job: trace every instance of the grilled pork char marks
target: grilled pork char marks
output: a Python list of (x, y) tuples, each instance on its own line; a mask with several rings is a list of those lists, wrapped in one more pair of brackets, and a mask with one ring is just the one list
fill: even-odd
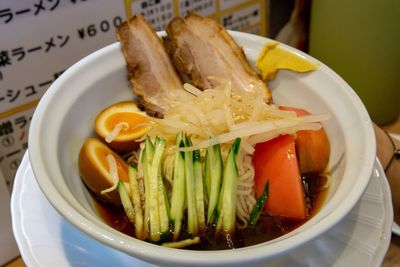
[(162, 41), (153, 29), (140, 14), (135, 16), (121, 24), (117, 30), (117, 37), (121, 44), (127, 65), (128, 71), (128, 77), (133, 87), (134, 92), (139, 96), (139, 103), (149, 114), (161, 117), (170, 105), (170, 100), (174, 98), (174, 91), (183, 89), (181, 80), (163, 45)]
[(243, 51), (223, 27), (211, 19), (192, 13), (191, 13), (184, 18), (178, 17), (174, 18), (168, 25), (166, 29), (168, 36), (164, 38), (164, 43), (169, 54), (179, 72), (190, 77), (194, 85), (201, 89), (208, 89), (214, 87), (218, 82), (209, 78), (212, 76), (225, 79), (231, 82), (233, 91), (239, 94), (244, 92), (262, 94), (266, 102), (271, 102), (271, 93), (265, 84), (251, 67), (247, 60)]

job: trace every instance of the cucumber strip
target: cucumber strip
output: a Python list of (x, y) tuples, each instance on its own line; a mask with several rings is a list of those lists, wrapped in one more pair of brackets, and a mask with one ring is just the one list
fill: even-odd
[[(151, 232), (155, 238), (153, 241), (158, 241), (162, 233), (168, 232), (169, 228), (169, 221), (165, 206), (163, 194), (161, 172), (161, 161), (165, 146), (165, 139), (160, 138), (156, 137), (154, 148), (154, 152), (153, 159), (151, 164), (150, 173), (150, 192), (151, 196), (150, 215), (150, 225), (154, 227), (154, 231), (151, 227)], [(152, 214), (154, 219), (152, 222)]]
[[(182, 224), (183, 213), (184, 209), (185, 197), (185, 170), (184, 153), (177, 151), (175, 157), (173, 177), (173, 183), (171, 201), (171, 206), (170, 215), (174, 225), (174, 235), (173, 239), (177, 240), (179, 236)], [(179, 138), (179, 147), (184, 147), (183, 141)]]
[(123, 207), (125, 212), (130, 222), (134, 224), (135, 222), (135, 213), (134, 208), (131, 201), (128, 193), (123, 182), (121, 181), (119, 181), (117, 186), (121, 201)]
[(205, 157), (204, 170), (204, 174), (205, 192), (207, 197), (207, 201), (209, 202), (211, 189), (211, 167), (212, 163), (211, 159), (211, 155), (210, 155), (213, 151), (212, 152), (212, 147), (208, 147), (206, 151)]
[(237, 167), (236, 160), (240, 145), (241, 139), (237, 138), (232, 145), (227, 158), (225, 166), (223, 175), (223, 179), (221, 205), (222, 217), (220, 213), (218, 221), (218, 225), (222, 219), (222, 229), (225, 234), (230, 234), (235, 231), (236, 217), (236, 209), (237, 187), (238, 171)]
[(220, 145), (218, 144), (207, 149), (208, 157), (206, 161), (206, 186), (209, 182), (209, 192), (207, 222), (208, 224), (212, 223), (214, 219), (213, 218), (214, 212), (217, 206), (221, 188), (221, 184), (223, 169), (221, 153)]
[[(167, 205), (165, 201), (164, 188), (164, 184), (162, 179), (161, 168), (161, 159), (162, 155), (165, 145), (165, 140), (157, 137), (155, 142), (155, 146), (156, 150), (154, 157), (154, 161), (159, 159), (157, 157), (159, 152), (161, 156), (160, 157), (158, 165), (157, 179), (158, 185), (158, 198), (160, 222), (160, 230), (161, 234), (165, 234), (165, 233), (169, 232), (169, 220), (167, 208)], [(161, 149), (161, 152), (157, 151)]]
[[(179, 209), (180, 198), (179, 197), (180, 195), (178, 189), (183, 189), (178, 186), (179, 177), (181, 177), (177, 174), (180, 173), (179, 170), (180, 163), (184, 166), (184, 162), (183, 157), (184, 159), (184, 153), (182, 152), (177, 151), (175, 154), (172, 182), (172, 190), (170, 204), (171, 204), (170, 211), (170, 217), (172, 221), (174, 221), (176, 216), (176, 213)], [(182, 132), (179, 132), (176, 136), (176, 146), (179, 147), (184, 147), (184, 143), (182, 141)], [(184, 167), (183, 168), (183, 178), (184, 176)]]
[(150, 157), (150, 159), (152, 159), (154, 154), (155, 148), (149, 136), (146, 136), (145, 142), (145, 146), (147, 150), (146, 152)]
[(260, 216), (267, 198), (268, 198), (269, 194), (269, 181), (268, 179), (264, 187), (262, 194), (257, 201), (250, 215), (249, 222), (250, 225), (254, 226), (257, 222)]
[(222, 184), (218, 202), (218, 204), (214, 211), (213, 216), (213, 224), (217, 226), (216, 227), (217, 232), (221, 232), (222, 231), (223, 213), (224, 212), (222, 208), (222, 200), (224, 193), (224, 188), (223, 184)]
[(196, 237), (191, 238), (175, 242), (172, 242), (162, 243), (161, 246), (173, 248), (183, 248), (192, 245), (200, 243), (200, 237), (196, 236)]
[[(186, 192), (187, 210), (188, 232), (194, 236), (198, 233), (197, 213), (196, 206), (196, 201), (195, 184), (194, 177), (193, 156), (193, 152), (191, 151), (184, 152), (185, 170)], [(185, 145), (186, 147), (190, 146), (190, 142), (186, 135), (185, 137)]]
[[(160, 240), (160, 219), (158, 197), (158, 170), (160, 162), (160, 149), (157, 147), (153, 150), (154, 154), (152, 158), (151, 155), (151, 150), (147, 148), (152, 147), (151, 141), (148, 136), (146, 139), (146, 152), (147, 152), (145, 156), (147, 159), (146, 165), (143, 167), (147, 169), (148, 176), (149, 192), (150, 199), (149, 204), (149, 211), (150, 237), (151, 241), (156, 242)], [(152, 160), (149, 160), (150, 157)]]
[(149, 175), (147, 171), (147, 157), (145, 151), (145, 147), (143, 150), (142, 156), (143, 176), (144, 189), (145, 193), (144, 206), (144, 219), (143, 217), (144, 225), (144, 238), (146, 239), (148, 235), (150, 232), (149, 221), (150, 223), (150, 192), (149, 179)]
[(150, 165), (153, 157), (154, 151), (154, 147), (149, 137), (147, 136), (145, 140), (145, 145), (142, 152), (142, 166), (144, 179), (145, 199), (144, 216), (144, 220), (145, 238), (147, 238), (147, 236), (150, 232), (150, 183), (149, 179), (150, 175)]
[(150, 189), (150, 175), (148, 166), (150, 163), (148, 152), (146, 152), (146, 144), (143, 151), (142, 160), (143, 175), (144, 180), (145, 198), (144, 217), (144, 219), (145, 235), (148, 239), (151, 231), (150, 228), (150, 202), (151, 198)]
[(168, 196), (166, 183), (164, 178), (163, 180), (162, 178), (163, 188), (163, 192), (164, 200), (167, 212), (168, 218), (171, 219), (170, 212), (171, 208)]
[(144, 226), (143, 211), (141, 205), (141, 203), (139, 187), (137, 180), (137, 170), (135, 166), (131, 164), (130, 166), (129, 164), (128, 171), (129, 181), (131, 192), (131, 201), (133, 205), (135, 213), (135, 237), (139, 239), (144, 240), (145, 236), (144, 230)]
[(204, 232), (206, 229), (205, 219), (204, 198), (204, 187), (203, 183), (202, 166), (200, 152), (199, 150), (195, 150), (194, 152), (193, 150), (193, 160), (195, 187), (196, 207), (197, 215), (198, 229), (200, 233)]
[(183, 203), (184, 201), (184, 153), (182, 152), (177, 151), (175, 155), (173, 174), (173, 179), (171, 199), (171, 205), (170, 214), (171, 220), (175, 220), (176, 216), (180, 209), (180, 204), (182, 204), (182, 209), (183, 207), (182, 201)]

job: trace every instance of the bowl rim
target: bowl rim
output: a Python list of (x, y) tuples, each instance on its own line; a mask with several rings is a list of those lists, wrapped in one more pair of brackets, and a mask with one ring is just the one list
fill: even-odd
[[(81, 68), (85, 68), (100, 57), (120, 49), (119, 43), (115, 42), (88, 55), (70, 67), (56, 80), (44, 94), (35, 110), (29, 129), (29, 151), (32, 168), (35, 177), (41, 190), (54, 208), (65, 218), (76, 227), (98, 241), (138, 258), (155, 263), (203, 265), (208, 264), (216, 265), (221, 264), (237, 264), (243, 262), (256, 262), (276, 255), (280, 255), (301, 245), (315, 238), (332, 227), (347, 215), (357, 202), (368, 185), (374, 165), (376, 148), (374, 131), (367, 111), (358, 96), (352, 89), (341, 77), (328, 67), (313, 57), (294, 48), (280, 43), (280, 46), (303, 57), (320, 63), (320, 68), (339, 83), (341, 87), (346, 89), (346, 93), (359, 113), (360, 117), (364, 118), (362, 125), (367, 140), (371, 141), (366, 144), (366, 152), (369, 156), (360, 171), (360, 176), (366, 177), (352, 189), (346, 200), (347, 204), (341, 203), (335, 210), (319, 220), (317, 228), (312, 227), (299, 232), (287, 239), (269, 241), (266, 250), (265, 243), (233, 250), (203, 251), (179, 250), (179, 254), (175, 249), (166, 248), (132, 238), (124, 240), (125, 235), (114, 230), (106, 230), (85, 217), (79, 212), (73, 209), (69, 209), (69, 204), (58, 192), (49, 175), (43, 158), (37, 156), (43, 153), (40, 144), (40, 130), (45, 124), (43, 120), (49, 104), (57, 95), (57, 88), (71, 77)], [(241, 38), (251, 42), (266, 43), (274, 40), (253, 34), (229, 31), (233, 38)], [(153, 254), (157, 251), (161, 257), (156, 260)], [(160, 36), (165, 33), (159, 32)]]

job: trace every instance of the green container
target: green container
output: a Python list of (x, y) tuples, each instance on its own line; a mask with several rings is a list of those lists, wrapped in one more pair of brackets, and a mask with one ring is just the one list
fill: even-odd
[(347, 81), (360, 97), (374, 122), (381, 125), (387, 123), (396, 118), (400, 110), (400, 0), (384, 0), (380, 1), (374, 0), (313, 0), (312, 5), (310, 31), (310, 54), (329, 66)]

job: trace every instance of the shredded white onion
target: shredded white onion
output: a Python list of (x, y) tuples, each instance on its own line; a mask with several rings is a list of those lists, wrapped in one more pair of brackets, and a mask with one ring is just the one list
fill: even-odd
[[(201, 91), (192, 85), (185, 83), (185, 89), (192, 97), (185, 96), (181, 100), (178, 95), (174, 100), (173, 107), (166, 111), (163, 119), (154, 120), (157, 126), (151, 129), (149, 133), (150, 137), (163, 136), (167, 141), (167, 147), (174, 144), (176, 133), (183, 131), (191, 137), (194, 145), (193, 149), (205, 148), (216, 143), (227, 142), (231, 142), (238, 137), (250, 139), (249, 145), (255, 145), (254, 140), (266, 139), (258, 135), (263, 134), (266, 136), (276, 136), (280, 134), (291, 134), (300, 129), (316, 130), (316, 124), (329, 118), (328, 114), (302, 116), (297, 118), (295, 111), (280, 110), (279, 106), (265, 103), (262, 95), (252, 95), (248, 93), (238, 95), (238, 94), (232, 91), (230, 82), (214, 77), (210, 78), (220, 83), (214, 88)], [(246, 149), (249, 153), (252, 150), (247, 145)]]
[(113, 181), (113, 185), (110, 187), (101, 191), (101, 194), (105, 194), (114, 191), (117, 187), (119, 179), (117, 165), (116, 161), (113, 155), (109, 154), (108, 153), (106, 157), (108, 164), (110, 173)]
[(188, 83), (185, 83), (183, 86), (184, 89), (190, 93), (196, 96), (198, 96), (201, 92), (201, 90), (200, 90), (194, 86)]
[[(172, 184), (174, 154), (177, 150), (182, 151), (187, 151), (200, 149), (201, 156), (204, 160), (205, 148), (217, 144), (221, 144), (222, 159), (226, 159), (231, 143), (238, 137), (242, 139), (239, 157), (237, 161), (239, 171), (237, 197), (237, 223), (239, 228), (246, 227), (251, 212), (256, 202), (254, 184), (254, 168), (252, 162), (252, 154), (257, 143), (266, 141), (283, 134), (293, 134), (300, 130), (317, 130), (321, 128), (320, 122), (329, 119), (329, 115), (323, 114), (298, 117), (294, 111), (280, 110), (278, 105), (265, 103), (263, 95), (258, 95), (247, 92), (241, 92), (233, 91), (230, 82), (214, 77), (210, 78), (220, 84), (212, 88), (202, 91), (190, 84), (185, 84), (182, 96), (176, 95), (171, 108), (166, 111), (163, 119), (153, 119), (156, 125), (148, 133), (150, 137), (163, 136), (166, 140), (166, 149), (167, 153), (164, 158), (163, 173), (167, 180)], [(176, 133), (184, 131), (192, 140), (193, 146), (189, 148), (179, 148), (175, 147)]]
[(209, 147), (217, 144), (230, 142), (234, 140), (239, 137), (241, 138), (253, 136), (253, 140), (248, 142), (254, 145), (259, 142), (254, 142), (255, 138), (262, 134), (266, 136), (272, 136), (262, 138), (263, 142), (269, 140), (281, 134), (290, 134), (294, 133), (298, 130), (302, 130), (306, 129), (317, 130), (321, 127), (319, 124), (314, 124), (308, 123), (300, 124), (298, 123), (302, 121), (290, 120), (278, 120), (274, 121), (267, 121), (256, 123), (257, 127), (242, 128), (218, 135), (212, 138), (200, 142), (191, 147), (187, 148), (179, 148), (179, 151), (190, 151)]
[(306, 130), (319, 130), (322, 126), (318, 123), (308, 123), (306, 124), (299, 125), (292, 127), (286, 127), (272, 131), (259, 134), (251, 136), (248, 140), (249, 143), (253, 145), (270, 140), (283, 134), (293, 134), (297, 132), (297, 131)]
[(129, 129), (129, 124), (126, 122), (118, 122), (114, 127), (111, 133), (105, 137), (105, 141), (108, 143), (111, 143), (118, 135), (122, 129), (126, 130)]

